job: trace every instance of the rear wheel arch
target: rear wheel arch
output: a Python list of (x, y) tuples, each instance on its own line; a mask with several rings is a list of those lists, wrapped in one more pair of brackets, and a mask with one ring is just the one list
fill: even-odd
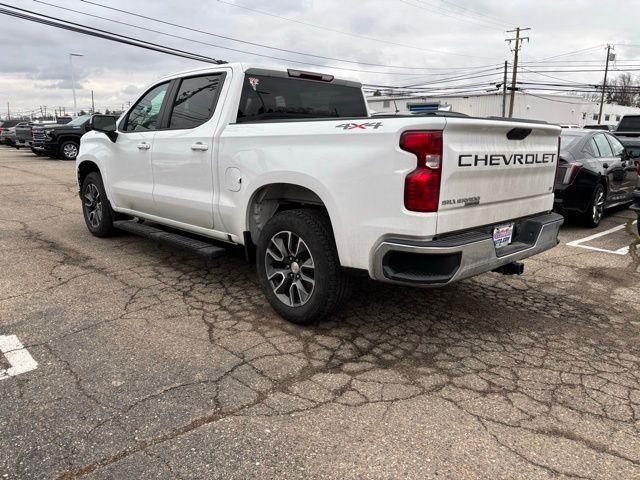
[(256, 244), (264, 225), (275, 215), (280, 212), (293, 209), (308, 208), (322, 211), (327, 217), (333, 231), (332, 221), (326, 204), (318, 194), (309, 188), (300, 185), (287, 183), (271, 183), (260, 187), (253, 194), (248, 202), (246, 214), (246, 225), (252, 242)]

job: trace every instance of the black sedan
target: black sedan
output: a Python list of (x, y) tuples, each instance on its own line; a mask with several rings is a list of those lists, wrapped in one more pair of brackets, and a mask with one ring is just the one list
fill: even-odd
[(609, 133), (595, 130), (563, 130), (561, 136), (560, 156), (555, 183), (555, 209), (565, 215), (579, 217), (588, 227), (597, 227), (606, 209), (617, 206), (628, 205), (633, 202), (633, 194), (640, 167), (638, 158), (632, 157), (618, 139)]

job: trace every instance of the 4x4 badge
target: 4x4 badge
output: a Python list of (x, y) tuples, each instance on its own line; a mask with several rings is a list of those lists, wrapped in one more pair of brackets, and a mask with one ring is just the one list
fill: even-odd
[(381, 126), (382, 126), (382, 122), (368, 122), (364, 123), (347, 123), (338, 125), (334, 128), (341, 128), (344, 130), (348, 130), (361, 129), (365, 130), (370, 127), (376, 129)]

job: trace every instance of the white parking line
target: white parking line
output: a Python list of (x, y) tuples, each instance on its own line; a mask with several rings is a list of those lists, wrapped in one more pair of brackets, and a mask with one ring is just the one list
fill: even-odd
[[(605, 231), (597, 233), (587, 237), (569, 242), (568, 241), (567, 246), (576, 247), (582, 248), (605, 253), (610, 253), (623, 256), (628, 254), (629, 250), (629, 246), (626, 246), (616, 250), (611, 250), (585, 245), (582, 244), (609, 234), (614, 233), (625, 228), (627, 224), (623, 224)], [(632, 225), (638, 222), (637, 221), (633, 221)]]
[(31, 371), (37, 368), (37, 363), (15, 335), (0, 335), (0, 350), (4, 355), (11, 366), (9, 369), (0, 369), (0, 380), (4, 379)]

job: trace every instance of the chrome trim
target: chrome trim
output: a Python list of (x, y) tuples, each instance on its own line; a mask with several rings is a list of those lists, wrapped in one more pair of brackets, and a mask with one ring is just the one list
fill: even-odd
[[(429, 246), (430, 240), (418, 245), (404, 244), (400, 241), (393, 242), (383, 241), (373, 250), (372, 259), (372, 277), (376, 280), (389, 283), (428, 287), (437, 287), (445, 285), (482, 273), (488, 272), (506, 264), (532, 256), (555, 247), (559, 242), (557, 236), (564, 221), (561, 217), (553, 221), (543, 224), (534, 244), (527, 248), (503, 256), (497, 257), (492, 237), (460, 245), (443, 247), (437, 246)], [(389, 279), (384, 275), (382, 262), (385, 254), (390, 251), (397, 251), (430, 254), (462, 253), (460, 266), (455, 274), (448, 282), (427, 284), (412, 283)], [(526, 220), (535, 221), (537, 217), (533, 217)]]

